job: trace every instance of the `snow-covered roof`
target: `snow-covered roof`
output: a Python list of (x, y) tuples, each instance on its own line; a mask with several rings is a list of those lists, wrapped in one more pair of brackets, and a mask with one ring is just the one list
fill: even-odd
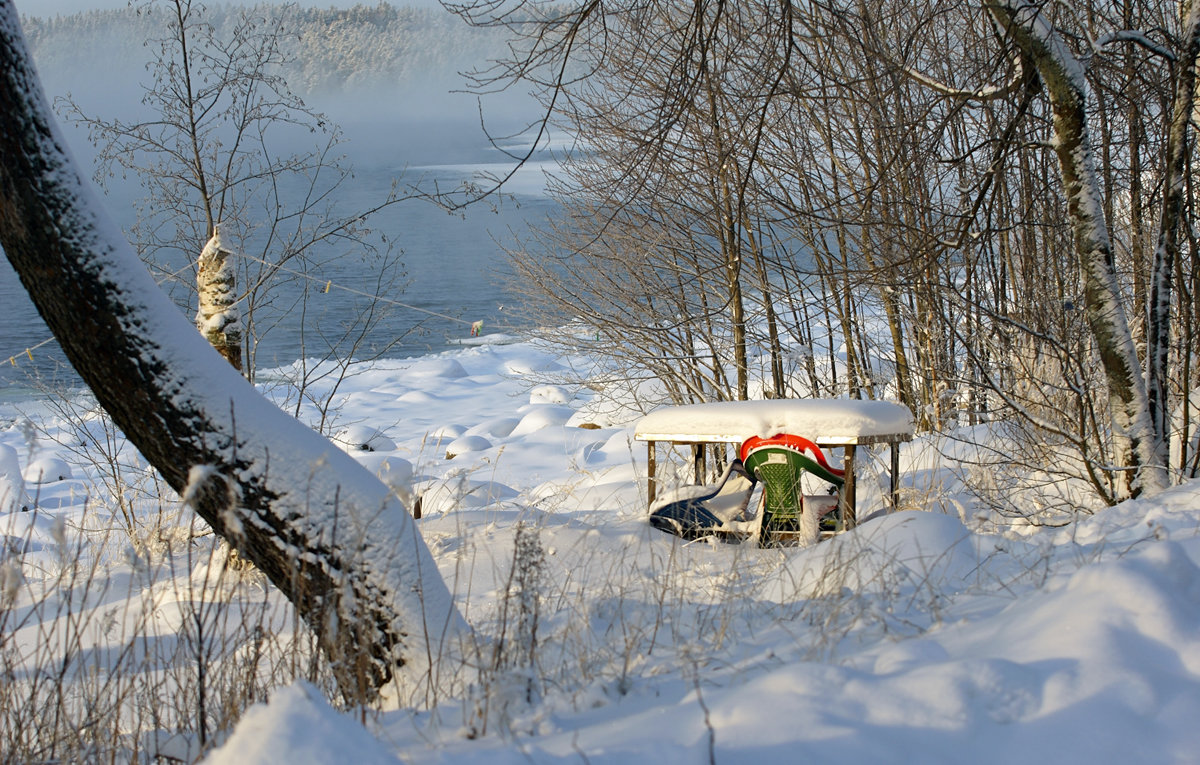
[(911, 438), (913, 427), (911, 412), (905, 407), (891, 402), (841, 399), (787, 399), (726, 402), (664, 407), (650, 413), (639, 421), (635, 430), (635, 439), (652, 441), (703, 441), (739, 443), (752, 436), (768, 437), (782, 433), (800, 435), (825, 445), (904, 440)]

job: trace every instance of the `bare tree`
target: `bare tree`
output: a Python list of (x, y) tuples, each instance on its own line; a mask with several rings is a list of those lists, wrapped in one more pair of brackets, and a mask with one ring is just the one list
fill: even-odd
[[(774, 53), (783, 21), (768, 3), (688, 8), (645, 7), (611, 19), (603, 53), (581, 49), (582, 67), (596, 67), (592, 77), (546, 95), (559, 103), (556, 115), (566, 130), (581, 137), (581, 149), (568, 158), (550, 189), (567, 210), (566, 225), (555, 225), (538, 245), (517, 254), (517, 267), (537, 298), (563, 315), (580, 317), (603, 339), (594, 352), (611, 356), (622, 367), (646, 370), (665, 385), (669, 397), (678, 402), (750, 397), (750, 367), (763, 357), (775, 396), (783, 393), (781, 324), (773, 313), (764, 332), (756, 334), (746, 318), (750, 302), (774, 309), (767, 252), (787, 249), (758, 214), (755, 179), (771, 90), (779, 88), (781, 63)], [(643, 50), (652, 31), (659, 56), (647, 58)]]
[[(836, 388), (855, 396), (896, 395), (928, 426), (1007, 419), (1047, 448), (1034, 451), (1109, 502), (1163, 488), (1169, 480), (1163, 443), (1196, 372), (1172, 317), (1197, 314), (1174, 286), (1197, 268), (1180, 257), (1179, 232), (1191, 233), (1188, 153), (1197, 51), (1193, 5), (1149, 4), (970, 2), (943, 0), (805, 5), (746, 2), (549, 4), (511, 0), (457, 6), (468, 22), (506, 28), (515, 38), (512, 57), (480, 77), (483, 85), (526, 83), (541, 91), (546, 110), (540, 131), (560, 114), (581, 137), (580, 171), (560, 191), (580, 213), (555, 230), (552, 246), (573, 253), (571, 295), (589, 296), (584, 280), (608, 277), (618, 260), (636, 291), (639, 314), (593, 301), (576, 314), (601, 327), (659, 328), (657, 333), (618, 332), (631, 356), (657, 374), (655, 338), (671, 337), (678, 367), (660, 376), (669, 388), (706, 365), (685, 328), (699, 328), (740, 299), (761, 313), (724, 324), (735, 348), (738, 324), (770, 323), (771, 331), (745, 331), (776, 352), (802, 337), (800, 313), (788, 331), (789, 286), (818, 278), (830, 327), (830, 368), (844, 362), (847, 376)], [(711, 228), (693, 239), (665, 235), (680, 220), (704, 221)], [(709, 281), (721, 264), (737, 264), (737, 280)], [(1157, 255), (1146, 250), (1158, 204)], [(685, 293), (709, 298), (681, 313)], [(695, 257), (716, 242), (723, 257)], [(866, 326), (881, 315), (886, 333)], [(1072, 452), (1058, 461), (1055, 446)]]
[[(1167, 443), (1171, 429), (1169, 380), (1171, 376), (1171, 366), (1173, 286), (1180, 257), (1180, 231), (1185, 228), (1185, 187), (1188, 175), (1189, 131), (1195, 105), (1196, 69), (1200, 62), (1200, 2), (1186, 2), (1180, 42), (1181, 46), (1174, 68), (1175, 84), (1167, 132), (1162, 204), (1158, 234), (1150, 276), (1150, 286), (1148, 298), (1146, 358), (1147, 407), (1159, 460), (1165, 465), (1168, 457)], [(1189, 399), (1185, 385), (1182, 400)], [(1187, 345), (1183, 354), (1191, 355)]]
[[(333, 122), (304, 103), (288, 86), (281, 73), (292, 61), (287, 43), (295, 7), (223, 9), (231, 17), (219, 29), (210, 17), (215, 14), (197, 0), (138, 0), (137, 13), (156, 21), (157, 36), (146, 42), (151, 54), (142, 100), (151, 116), (133, 119), (86, 113), (68, 97), (59, 101), (59, 109), (67, 118), (86, 126), (98, 149), (96, 180), (103, 185), (117, 172), (134, 175), (147, 194), (129, 236), (144, 260), (169, 280), (168, 288), (181, 303), (194, 305), (195, 295), (223, 294), (230, 300), (220, 313), (202, 317), (202, 328), (227, 359), (254, 381), (258, 345), (285, 315), (300, 313), (308, 292), (304, 281), (334, 259), (357, 258), (384, 273), (393, 273), (397, 258), (390, 245), (380, 245), (365, 224), (371, 213), (398, 200), (394, 194), (380, 200), (373, 209), (345, 211), (335, 203), (351, 172), (338, 154), (341, 134)], [(215, 326), (235, 309), (241, 330), (232, 338)], [(225, 247), (209, 257), (197, 257), (219, 227)], [(381, 290), (394, 290), (391, 280), (383, 282)]]
[(272, 406), (212, 350), (155, 284), (101, 208), (71, 160), (42, 93), (12, 0), (0, 0), (0, 244), (70, 361), (113, 420), (190, 506), (283, 591), (310, 625), (330, 660), (342, 693), (354, 702), (372, 699), (393, 682), (398, 693), (418, 697), (441, 679), (436, 672), (467, 629), (410, 515), (384, 485), (327, 440)]
[[(1118, 283), (1109, 229), (1104, 217), (1103, 195), (1096, 169), (1087, 111), (1087, 85), (1082, 64), (1070, 50), (1044, 8), (1000, 1), (986, 7), (1029, 65), (1038, 71), (1052, 108), (1056, 150), (1073, 231), (1078, 265), (1083, 277), (1083, 308), (1091, 334), (1096, 343), (1107, 380), (1110, 418), (1118, 464), (1131, 466), (1123, 495), (1158, 491), (1167, 485), (1166, 466), (1161, 446), (1164, 434), (1156, 431), (1149, 398)], [(1164, 212), (1164, 230), (1174, 230), (1178, 223), (1169, 216), (1178, 213), (1178, 205)], [(1189, 87), (1183, 102), (1175, 107), (1190, 116), (1192, 95)], [(1165, 322), (1161, 309), (1155, 305), (1155, 322)], [(1197, 16), (1189, 14), (1189, 26), (1194, 29)], [(1195, 58), (1182, 64), (1189, 69), (1196, 66)], [(1157, 257), (1160, 268), (1166, 262)]]

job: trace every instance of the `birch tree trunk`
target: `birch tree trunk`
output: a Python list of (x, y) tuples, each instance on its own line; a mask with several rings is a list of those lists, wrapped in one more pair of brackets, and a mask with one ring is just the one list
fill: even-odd
[(1110, 237), (1103, 212), (1102, 197), (1089, 135), (1086, 108), (1087, 85), (1083, 67), (1042, 12), (1042, 7), (1006, 0), (983, 5), (1040, 75), (1053, 111), (1054, 147), (1058, 158), (1084, 290), (1084, 312), (1090, 332), (1094, 337), (1107, 383), (1115, 462), (1126, 469), (1126, 479), (1118, 481), (1117, 497), (1154, 493), (1166, 487), (1165, 463), (1156, 445), (1145, 382), (1119, 291)]
[(1197, 62), (1200, 58), (1200, 2), (1194, 0), (1184, 5), (1183, 50), (1175, 65), (1175, 87), (1167, 142), (1162, 213), (1150, 279), (1147, 318), (1146, 378), (1149, 413), (1156, 436), (1155, 446), (1164, 465), (1168, 460), (1167, 440), (1170, 422), (1168, 380), (1169, 373), (1171, 326), (1170, 322), (1173, 286), (1184, 207), (1188, 148), (1188, 133), (1195, 97)]
[(206, 340), (237, 370), (242, 371), (242, 340), (243, 328), (237, 304), (236, 285), (236, 271), (233, 261), (234, 254), (223, 246), (220, 239), (219, 227), (214, 227), (214, 233), (204, 248), (198, 261), (197, 282), (199, 306), (196, 318), (197, 327)]
[(126, 436), (211, 527), (272, 580), (310, 624), (329, 659), (344, 697), (355, 702), (376, 699), (385, 688), (412, 699), (438, 681), (437, 669), (468, 631), (423, 540), (402, 504), (369, 472), (321, 436), (276, 408), (217, 356), (154, 282), (75, 168), (43, 96), (11, 0), (0, 0), (0, 244), (75, 369)]

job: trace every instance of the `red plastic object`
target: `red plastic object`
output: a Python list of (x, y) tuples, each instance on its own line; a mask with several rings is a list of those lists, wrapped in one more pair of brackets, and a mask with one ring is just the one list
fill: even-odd
[(832, 467), (827, 461), (821, 449), (809, 439), (791, 434), (779, 434), (766, 438), (754, 436), (746, 440), (741, 446), (739, 456), (744, 463), (749, 453), (755, 449), (767, 446), (787, 448), (801, 453), (810, 452), (819, 464), (830, 472), (838, 476), (844, 476), (844, 470)]

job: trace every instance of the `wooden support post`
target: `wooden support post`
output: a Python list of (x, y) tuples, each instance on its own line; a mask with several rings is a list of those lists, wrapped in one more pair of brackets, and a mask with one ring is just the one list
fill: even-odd
[(856, 446), (850, 443), (844, 447), (844, 482), (841, 494), (841, 502), (843, 525), (846, 530), (854, 528), (856, 524), (856, 479), (854, 466)]
[(706, 457), (706, 446), (702, 443), (693, 444), (693, 454), (695, 482), (698, 486), (706, 483), (705, 477)]
[(890, 497), (890, 505), (889, 512), (895, 512), (898, 508), (898, 492), (899, 448), (900, 444), (897, 440), (890, 443), (891, 456)]
[(647, 481), (648, 501), (648, 506), (654, 504), (656, 497), (656, 441), (648, 441), (647, 446), (648, 454), (647, 465), (648, 483)]

